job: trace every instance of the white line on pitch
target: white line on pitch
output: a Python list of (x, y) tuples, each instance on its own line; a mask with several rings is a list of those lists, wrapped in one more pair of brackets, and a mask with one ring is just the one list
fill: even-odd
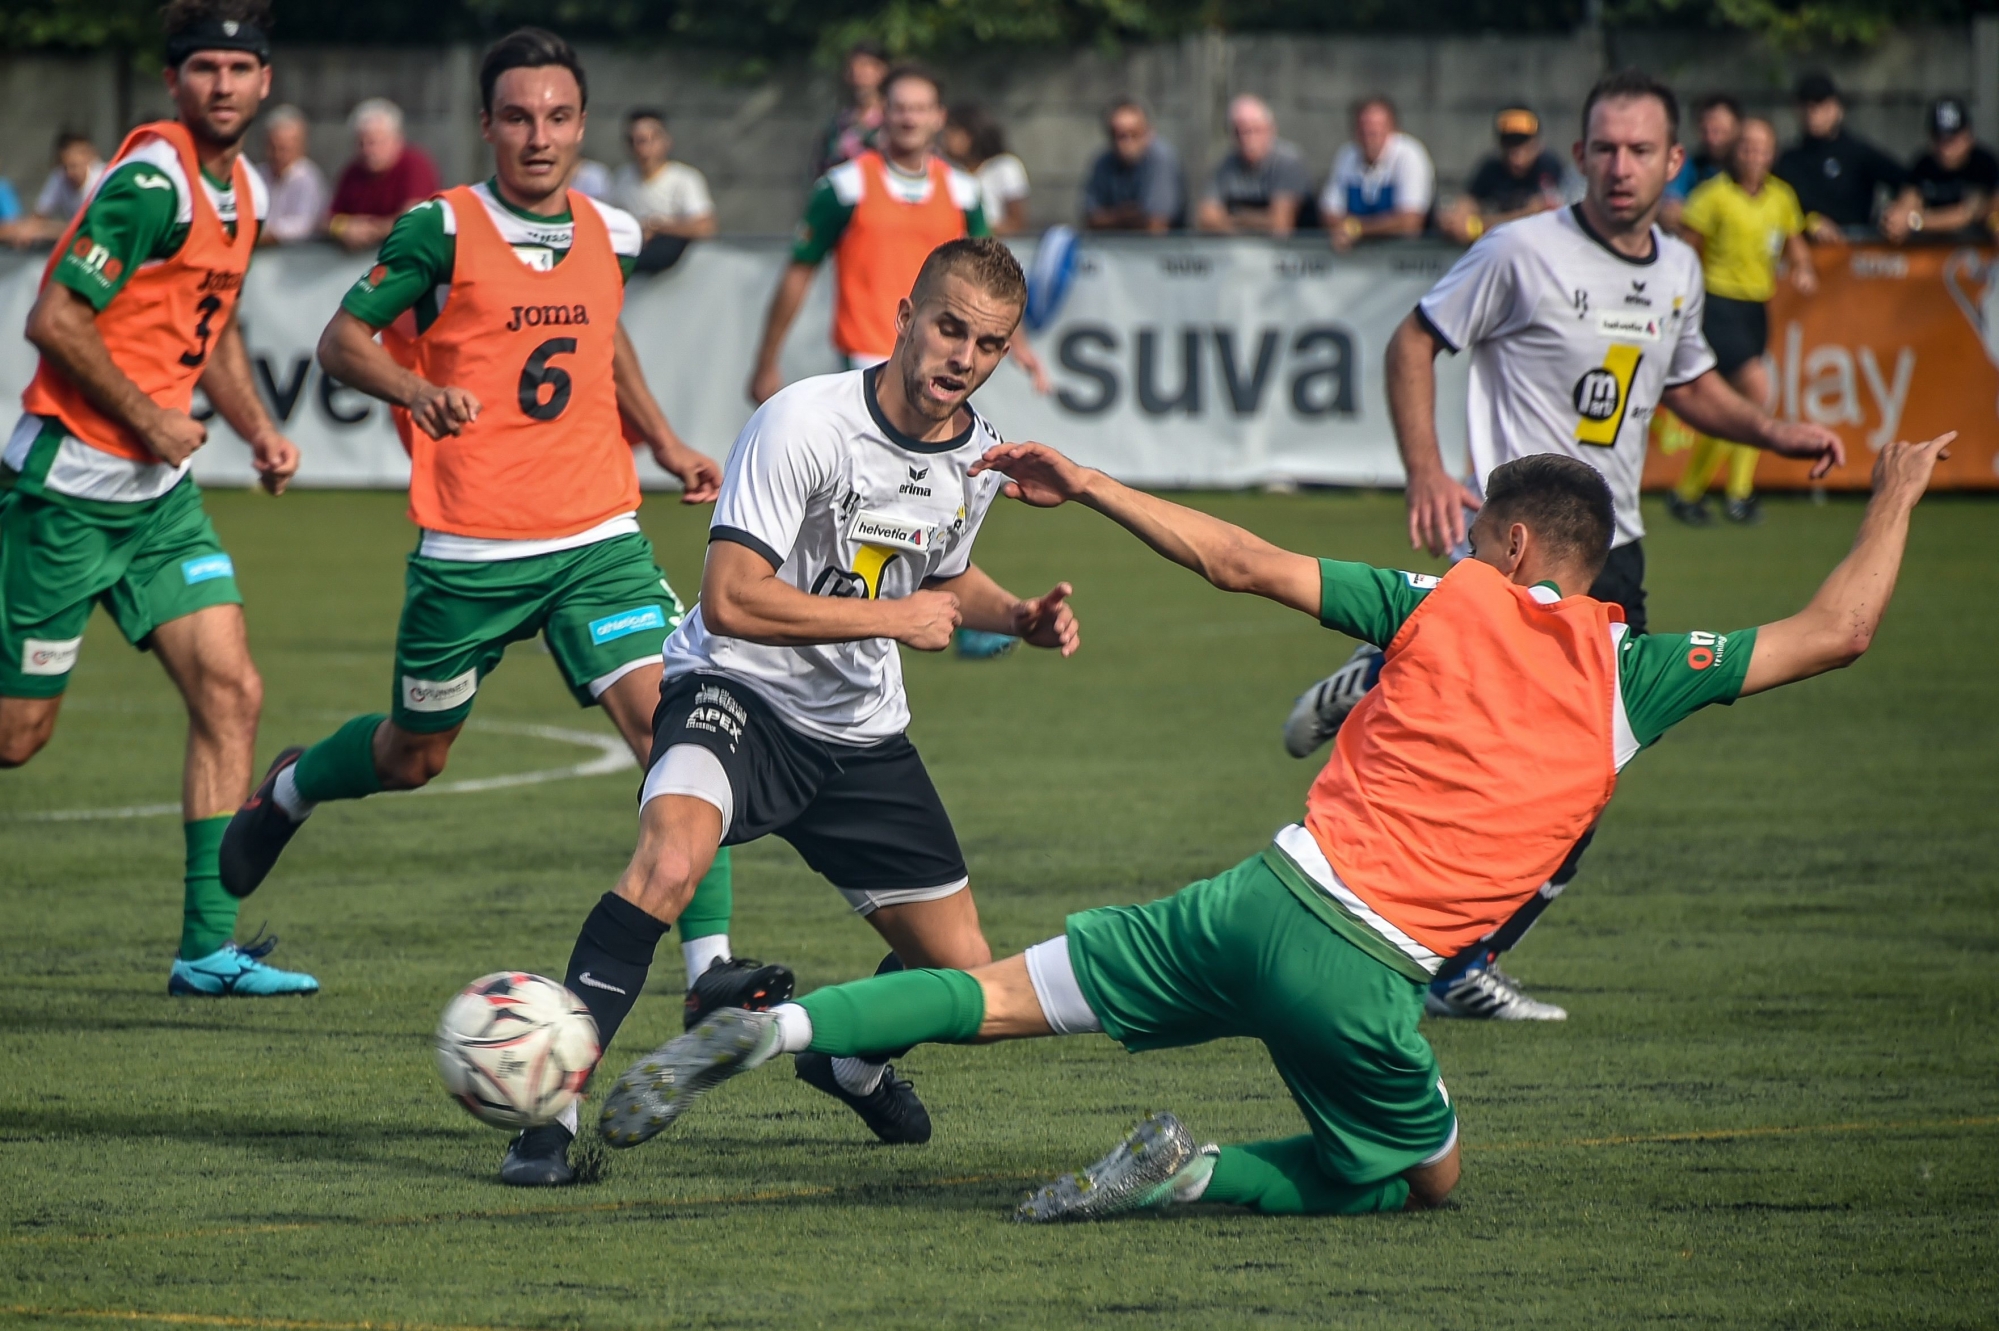
[[(572, 765), (490, 777), (439, 782), (415, 791), (384, 794), (419, 796), (476, 793), (570, 779), (612, 774), (637, 767), (622, 738), (586, 731), (545, 725), (474, 721), (470, 727), (481, 731), (526, 736), (598, 749), (597, 757)], [(179, 814), (182, 806), (177, 802), (90, 809), (43, 811), (10, 815), (13, 822), (60, 822), (129, 819)]]

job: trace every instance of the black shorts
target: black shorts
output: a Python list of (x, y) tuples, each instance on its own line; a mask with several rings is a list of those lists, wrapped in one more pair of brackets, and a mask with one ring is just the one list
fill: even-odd
[(1768, 343), (1767, 306), (1763, 303), (1719, 297), (1706, 295), (1702, 331), (1717, 357), (1718, 368), (1724, 376), (1731, 376), (1742, 366), (1764, 354)]
[(1588, 593), (1594, 599), (1619, 605), (1624, 610), (1626, 622), (1633, 636), (1647, 632), (1644, 552), (1640, 540), (1612, 548), (1604, 566)]
[(814, 870), (832, 882), (858, 911), (945, 897), (967, 886), (968, 873), (951, 821), (914, 745), (902, 734), (865, 747), (836, 744), (810, 737), (786, 724), (754, 689), (719, 674), (691, 673), (666, 681), (655, 716), (649, 793), (695, 793), (690, 788), (658, 788), (654, 778), (673, 747), (693, 744), (715, 755), (728, 781), (733, 808), (721, 844), (737, 846), (773, 833), (791, 843)]

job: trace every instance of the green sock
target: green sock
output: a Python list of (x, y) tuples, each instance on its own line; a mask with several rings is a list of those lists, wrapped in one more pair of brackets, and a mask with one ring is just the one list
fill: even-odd
[(1399, 1176), (1359, 1186), (1331, 1178), (1320, 1167), (1311, 1136), (1303, 1135), (1292, 1138), (1223, 1147), (1201, 1201), (1243, 1205), (1264, 1214), (1283, 1215), (1316, 1214), (1362, 1214), (1403, 1209), (1409, 1194), (1408, 1182)]
[(184, 920), (178, 955), (182, 960), (195, 961), (218, 950), (232, 938), (241, 904), (222, 887), (219, 875), (219, 846), (231, 816), (225, 814), (184, 823), (185, 855)]
[(374, 764), (372, 743), (375, 732), (388, 717), (384, 714), (368, 714), (351, 719), (331, 735), (306, 750), (297, 761), (293, 777), (301, 798), (309, 802), (360, 798), (380, 792), (382, 786)]
[(899, 971), (815, 991), (798, 1000), (814, 1021), (810, 1050), (841, 1056), (851, 1056), (927, 1042), (965, 1043), (975, 1038), (986, 1011), (980, 983), (964, 971), (937, 969)]
[(723, 847), (718, 849), (710, 869), (697, 885), (690, 901), (675, 922), (684, 943), (703, 937), (727, 934), (730, 928), (733, 900), (730, 848)]

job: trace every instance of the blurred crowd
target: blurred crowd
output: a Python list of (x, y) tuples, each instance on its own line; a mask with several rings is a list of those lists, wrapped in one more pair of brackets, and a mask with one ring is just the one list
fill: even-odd
[[(1505, 221), (1573, 202), (1582, 184), (1570, 163), (1549, 147), (1538, 112), (1520, 102), (1499, 108), (1493, 120), (1494, 147), (1456, 191), (1440, 187), (1429, 150), (1400, 125), (1397, 108), (1387, 96), (1363, 97), (1350, 111), (1350, 139), (1334, 148), (1322, 175), (1299, 145), (1284, 137), (1268, 102), (1245, 92), (1227, 107), (1228, 148), (1217, 161), (1191, 174), (1142, 99), (1120, 96), (1103, 114), (1104, 145), (1087, 168), (1073, 220), (1080, 229), (1145, 233), (1322, 233), (1338, 251), (1384, 238), (1435, 235), (1466, 244)], [(1810, 73), (1795, 85), (1796, 137), (1779, 149), (1767, 172), (1794, 191), (1814, 244), (1846, 239), (1992, 239), (1999, 231), (1999, 155), (1977, 140), (1965, 100), (1940, 97), (1926, 111), (1927, 148), (1904, 163), (1845, 127), (1846, 101), (1830, 76)], [(308, 155), (307, 117), (295, 106), (279, 105), (263, 115), (260, 169), (272, 193), (267, 245), (326, 239), (357, 252), (377, 247), (396, 216), (440, 188), (435, 162), (406, 137), (402, 110), (386, 98), (368, 98), (353, 108), (347, 123), (353, 154), (333, 177)], [(624, 163), (583, 162), (571, 185), (640, 218), (653, 268), (671, 264), (690, 241), (716, 234), (715, 205), (703, 171), (674, 156), (674, 138), (664, 110), (633, 110), (623, 119)], [(1030, 176), (996, 116), (976, 102), (950, 104), (934, 146), (942, 158), (976, 180), (986, 227), (999, 236), (1029, 229)], [(21, 246), (52, 241), (88, 197), (106, 163), (89, 137), (66, 131), (55, 141), (52, 168), (30, 203), (0, 176), (0, 242)], [(845, 98), (812, 146), (814, 179), (880, 144), (890, 63), (882, 48), (863, 42), (849, 50), (843, 67)], [(1665, 220), (1676, 226), (1687, 197), (1703, 182), (1733, 170), (1747, 117), (1738, 98), (1717, 92), (1695, 101), (1687, 165), (1673, 183)]]

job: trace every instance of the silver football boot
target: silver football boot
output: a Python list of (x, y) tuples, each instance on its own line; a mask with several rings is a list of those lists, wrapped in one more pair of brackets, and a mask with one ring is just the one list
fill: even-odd
[(1346, 717), (1379, 678), (1384, 656), (1381, 649), (1371, 644), (1361, 644), (1339, 670), (1315, 684), (1298, 697), (1282, 729), (1286, 751), (1295, 758), (1305, 758), (1333, 737)]
[(1468, 972), (1444, 987), (1442, 994), (1432, 987), (1425, 995), (1425, 1012), (1435, 1017), (1506, 1021), (1564, 1021), (1569, 1016), (1563, 1007), (1530, 997), (1517, 981), (1492, 963)]
[(641, 1144), (668, 1127), (703, 1094), (725, 1080), (763, 1064), (777, 1052), (781, 1041), (776, 1019), (771, 1012), (726, 1008), (711, 1013), (690, 1030), (629, 1066), (606, 1098), (600, 1114), (600, 1132), (608, 1146), (623, 1149)]
[(1200, 1145), (1173, 1114), (1150, 1112), (1112, 1153), (1079, 1173), (1064, 1175), (1034, 1192), (1016, 1208), (1014, 1219), (1026, 1223), (1098, 1219), (1122, 1213), (1155, 1208), (1198, 1198), (1213, 1171), (1218, 1147)]

